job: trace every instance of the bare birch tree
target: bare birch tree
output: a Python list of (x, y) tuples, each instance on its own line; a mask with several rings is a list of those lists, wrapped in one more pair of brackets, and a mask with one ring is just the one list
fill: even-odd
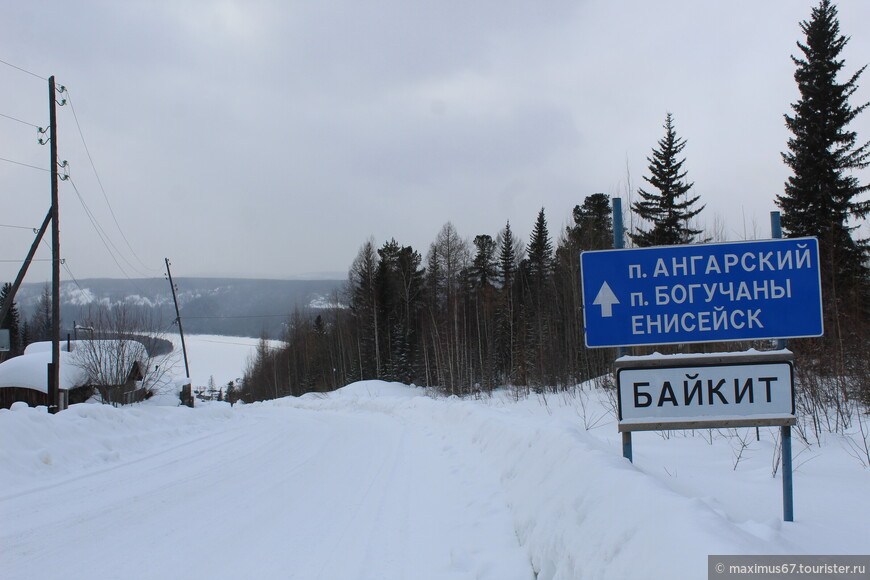
[(152, 320), (141, 311), (123, 303), (110, 306), (102, 305), (91, 307), (82, 324), (77, 327), (78, 339), (73, 343), (72, 352), (76, 364), (87, 373), (89, 383), (97, 389), (104, 402), (109, 402), (109, 389), (114, 386), (126, 384), (135, 363), (141, 374), (141, 387), (152, 394), (166, 386), (166, 379), (177, 362), (177, 358), (170, 343)]

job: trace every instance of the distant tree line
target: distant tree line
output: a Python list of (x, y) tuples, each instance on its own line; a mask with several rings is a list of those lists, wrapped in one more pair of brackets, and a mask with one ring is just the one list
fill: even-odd
[(587, 350), (582, 345), (582, 309), (579, 272), (579, 251), (612, 248), (613, 234), (609, 197), (600, 193), (591, 195), (573, 209), (573, 223), (553, 242), (543, 208), (539, 213), (527, 245), (516, 238), (509, 222), (497, 235), (479, 234), (470, 242), (460, 236), (451, 222), (444, 225), (424, 256), (419, 252), (392, 239), (377, 248), (372, 239), (363, 244), (352, 264), (345, 293), (336, 300), (346, 307), (325, 310), (312, 319), (297, 313), (289, 320), (285, 348), (270, 350), (263, 340), (243, 382), (246, 394), (256, 399), (333, 389), (356, 380), (377, 379), (436, 386), (450, 394), (463, 395), (504, 385), (516, 385), (538, 390), (573, 384), (606, 371), (613, 353)]

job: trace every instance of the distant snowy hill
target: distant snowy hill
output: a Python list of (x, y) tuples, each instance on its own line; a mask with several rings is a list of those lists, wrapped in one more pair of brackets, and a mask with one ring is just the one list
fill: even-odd
[[(175, 278), (183, 323), (185, 331), (191, 333), (257, 337), (264, 332), (270, 337), (277, 338), (291, 313), (296, 309), (321, 309), (335, 305), (335, 294), (343, 284), (343, 280), (278, 280), (215, 278)], [(126, 304), (148, 311), (164, 327), (172, 322), (175, 316), (169, 284), (164, 278), (148, 279), (86, 279), (75, 281), (63, 281), (61, 285), (61, 316), (64, 333), (71, 331), (74, 321), (81, 323), (88, 318), (88, 309), (100, 304)], [(15, 299), (24, 318), (32, 315), (44, 286), (41, 282), (22, 285)]]

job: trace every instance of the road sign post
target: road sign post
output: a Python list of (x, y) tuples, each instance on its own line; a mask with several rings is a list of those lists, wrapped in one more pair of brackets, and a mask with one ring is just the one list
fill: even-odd
[[(783, 349), (787, 338), (822, 336), (823, 324), (818, 242), (816, 237), (781, 239), (778, 211), (770, 214), (773, 240), (622, 249), (621, 199), (613, 199), (614, 249), (581, 253), (581, 274), (586, 347), (618, 347), (618, 357), (615, 367), (619, 405), (619, 423), (624, 457), (632, 461), (631, 433), (636, 430), (679, 429), (750, 426), (780, 426), (782, 436), (783, 520), (793, 521), (791, 425), (795, 424), (791, 353)], [(721, 353), (714, 355), (654, 355), (648, 358), (624, 356), (628, 346), (757, 340), (776, 339), (779, 350), (771, 352)]]
[(783, 494), (783, 521), (794, 521), (793, 502), (793, 478), (792, 455), (791, 425), (783, 425), (781, 428), (782, 480)]
[(787, 350), (760, 352), (756, 351), (714, 354), (625, 356), (616, 360), (614, 367), (617, 388), (618, 428), (622, 435), (624, 457), (632, 461), (631, 436), (632, 431), (653, 430), (780, 426), (782, 450), (783, 521), (793, 521), (793, 484), (791, 428), (796, 422), (794, 400), (792, 353)]
[[(783, 493), (783, 517), (784, 521), (793, 521), (793, 479), (791, 433), (791, 425), (784, 425), (780, 427), (781, 431), (781, 458)], [(770, 215), (771, 221), (771, 234), (774, 239), (782, 239), (781, 218), (779, 211), (772, 211)], [(777, 348), (782, 349), (786, 348), (788, 341), (781, 338), (777, 340)]]
[[(624, 231), (622, 213), (622, 199), (615, 196), (612, 200), (613, 208), (613, 245), (614, 249), (624, 249)], [(622, 445), (623, 455), (629, 462), (633, 462), (632, 443), (631, 431), (626, 431), (622, 433)], [(621, 357), (627, 354), (627, 348), (620, 346), (617, 350), (617, 356)]]

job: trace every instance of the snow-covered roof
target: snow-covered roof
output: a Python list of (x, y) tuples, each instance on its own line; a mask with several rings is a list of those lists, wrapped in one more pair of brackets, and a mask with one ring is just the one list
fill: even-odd
[[(97, 339), (93, 340), (60, 340), (60, 351), (74, 351), (79, 347), (86, 345), (92, 344), (106, 345), (110, 348), (114, 348), (120, 341), (117, 339)], [(40, 352), (51, 352), (52, 345), (52, 341), (42, 341), (29, 344), (25, 349), (24, 354), (32, 354)], [(141, 344), (141, 341), (131, 340), (126, 341)], [(99, 347), (104, 349), (103, 345)]]
[[(7, 387), (14, 387), (27, 388), (42, 392), (47, 394), (47, 366), (51, 361), (51, 350), (41, 351), (37, 348), (36, 352), (31, 352), (0, 363), (0, 388)], [(80, 367), (74, 364), (72, 354), (62, 351), (60, 357), (59, 389), (68, 390), (87, 384), (87, 375)]]
[[(52, 345), (52, 341), (41, 341), (39, 342), (33, 342), (25, 347), (24, 354), (32, 354), (44, 352), (51, 352)], [(60, 343), (60, 351), (69, 351), (67, 341), (63, 340)], [(73, 350), (76, 347), (72, 346)]]

